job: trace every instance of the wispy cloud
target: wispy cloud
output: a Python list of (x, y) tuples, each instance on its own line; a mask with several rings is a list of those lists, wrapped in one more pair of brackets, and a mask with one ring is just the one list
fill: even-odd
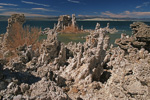
[(78, 17), (85, 17), (83, 18), (88, 17), (86, 18), (91, 17), (103, 17), (100, 15), (78, 15)]
[(150, 3), (150, 2), (144, 2), (143, 4), (136, 6), (137, 10), (139, 8), (148, 6)]
[(25, 16), (32, 17), (38, 16), (39, 17), (49, 17), (46, 15), (37, 14), (31, 13), (19, 12), (2, 12), (4, 13), (0, 13), (0, 15), (10, 16), (10, 15), (19, 13), (20, 14), (21, 13), (25, 15)]
[(102, 12), (101, 15), (106, 17), (119, 18), (127, 18), (128, 17), (132, 18), (141, 17), (146, 17), (150, 16), (150, 12), (135, 12), (125, 11), (121, 13), (118, 14), (112, 13), (108, 11), (104, 12)]
[(136, 8), (141, 8), (143, 6), (136, 6)]
[(93, 12), (94, 14), (98, 14), (98, 12)]
[(42, 4), (33, 2), (25, 1), (22, 0), (23, 3), (30, 4), (43, 6), (48, 7), (51, 5)]
[(150, 16), (150, 12), (134, 12), (132, 13), (138, 16)]
[(53, 10), (42, 8), (32, 8), (32, 10), (36, 10), (43, 11), (55, 12), (57, 10)]
[(122, 13), (117, 14), (109, 12), (110, 11), (105, 11), (107, 12), (103, 12), (101, 13), (103, 16), (115, 18), (123, 18), (128, 17), (130, 12), (128, 11), (126, 11)]
[(8, 9), (6, 9), (0, 8), (0, 11), (4, 11)]
[(80, 3), (80, 1), (72, 0), (66, 0), (69, 2), (76, 3)]
[(117, 13), (113, 13), (109, 11), (105, 11), (107, 12), (101, 12), (101, 15), (78, 15), (78, 17), (104, 17), (117, 18), (149, 18), (150, 14), (150, 12), (135, 12), (125, 11), (121, 13), (115, 14)]
[(5, 9), (0, 9), (0, 11), (3, 11), (7, 9)]
[(17, 6), (19, 5), (8, 3), (0, 3), (0, 5), (7, 6)]

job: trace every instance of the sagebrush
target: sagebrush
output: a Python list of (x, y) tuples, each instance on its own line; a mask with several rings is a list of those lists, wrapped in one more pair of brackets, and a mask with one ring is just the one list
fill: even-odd
[(14, 23), (9, 30), (9, 31), (6, 42), (7, 48), (7, 49), (12, 50), (16, 50), (16, 48), (25, 44), (28, 46), (28, 45), (32, 45), (33, 47), (34, 48), (39, 47), (39, 38), (41, 30), (41, 28), (27, 26), (21, 27), (23, 26), (18, 23)]

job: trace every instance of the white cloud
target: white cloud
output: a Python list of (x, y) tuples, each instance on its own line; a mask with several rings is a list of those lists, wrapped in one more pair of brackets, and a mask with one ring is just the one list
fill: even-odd
[(38, 5), (42, 6), (49, 7), (49, 5), (43, 4), (32, 2), (24, 1), (22, 0), (23, 3), (29, 4)]
[(136, 8), (141, 8), (143, 6), (136, 6)]
[(18, 12), (2, 12), (4, 13), (0, 13), (0, 15), (11, 16), (9, 15), (16, 14), (24, 14), (25, 16), (32, 17), (38, 16), (39, 17), (49, 17), (46, 15), (36, 14), (30, 13)]
[(94, 14), (98, 14), (98, 12), (93, 12)]
[(132, 18), (145, 17), (149, 17), (150, 16), (150, 12), (135, 12), (125, 11), (121, 13), (118, 14), (112, 13), (108, 11), (100, 13), (103, 14), (101, 15), (106, 17), (107, 15), (107, 17), (118, 18), (125, 18), (129, 17)]
[(79, 14), (78, 17), (88, 17), (86, 18), (90, 17), (88, 18), (92, 17), (90, 18), (94, 17), (92, 18), (97, 17), (105, 17), (97, 14), (99, 13), (97, 11), (96, 13), (94, 12), (93, 11), (94, 15), (83, 15)]
[(55, 12), (57, 10), (51, 10), (43, 8), (32, 8), (32, 10), (33, 10), (46, 11)]
[(126, 11), (122, 13), (117, 14), (109, 12), (110, 11), (108, 11), (100, 13), (104, 16), (115, 18), (123, 18), (128, 17), (128, 16), (130, 12), (128, 11)]
[(0, 11), (3, 11), (7, 9), (5, 9), (0, 9)]
[(105, 11), (107, 12), (101, 12), (101, 15), (77, 15), (80, 17), (104, 17), (117, 18), (150, 18), (149, 15), (150, 17), (150, 12), (135, 12), (125, 11), (121, 13), (115, 14), (117, 13), (113, 13), (109, 11)]
[(0, 5), (9, 6), (17, 6), (19, 5), (7, 3), (0, 3)]
[(150, 2), (144, 2), (143, 4), (144, 6), (148, 6), (150, 3)]
[(72, 0), (68, 0), (69, 2), (76, 3), (80, 3), (80, 1)]
[(150, 16), (150, 12), (131, 12), (134, 14), (138, 16)]
[(137, 10), (139, 8), (148, 6), (150, 3), (150, 2), (144, 2), (144, 3), (138, 6), (136, 6)]

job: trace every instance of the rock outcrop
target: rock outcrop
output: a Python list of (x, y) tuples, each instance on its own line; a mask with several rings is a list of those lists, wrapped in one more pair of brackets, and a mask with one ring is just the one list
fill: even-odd
[(72, 14), (72, 26), (75, 27), (76, 27), (76, 19), (75, 14)]
[(68, 15), (63, 15), (59, 17), (57, 25), (57, 30), (60, 31), (65, 29), (65, 27), (70, 26), (72, 22), (71, 21), (71, 17)]
[(150, 99), (149, 82), (149, 70), (150, 66), (149, 61), (150, 58), (149, 49), (146, 47), (150, 45), (148, 44), (149, 40), (149, 26), (141, 22), (133, 22), (135, 23), (131, 24), (131, 27), (133, 31), (133, 35), (131, 36), (127, 36), (123, 34), (122, 33), (121, 38), (116, 40), (116, 44), (120, 47), (115, 47), (110, 49), (107, 53), (106, 57), (108, 62), (107, 65), (107, 70), (109, 69), (111, 73), (111, 77), (109, 79), (106, 84), (106, 90), (109, 90), (108, 95), (107, 93), (108, 98), (106, 99), (113, 99), (113, 100), (117, 99), (124, 100), (129, 99), (142, 100), (146, 100)]
[[(111, 48), (109, 52), (106, 54), (109, 54), (105, 57), (109, 58), (109, 60), (106, 67), (107, 71), (107, 73), (111, 73), (111, 77), (108, 79), (106, 84), (105, 91), (103, 92), (107, 93), (107, 99), (109, 99), (116, 100), (114, 99), (127, 100), (127, 99), (144, 100), (142, 99), (148, 100), (149, 98), (149, 86), (146, 80), (148, 79), (149, 75), (149, 70), (144, 70), (150, 67), (149, 66), (148, 60), (149, 58), (150, 57), (148, 52), (144, 50), (141, 50), (135, 49), (130, 52), (126, 53), (126, 51), (125, 51), (119, 47), (115, 47), (117, 48)], [(145, 58), (144, 57), (143, 59), (144, 55), (148, 55)], [(143, 54), (140, 53), (143, 52)]]
[(8, 20), (7, 32), (9, 33), (9, 29), (11, 28), (12, 24), (16, 23), (20, 23), (18, 24), (23, 25), (25, 22), (25, 18), (24, 14), (13, 14)]
[(72, 17), (68, 15), (63, 15), (59, 17), (58, 22), (56, 28), (57, 31), (61, 33), (82, 33), (83, 31), (83, 30), (78, 28), (76, 21), (76, 19), (75, 14), (72, 14)]
[(9, 34), (11, 34), (10, 30), (13, 30), (12, 27), (13, 24), (18, 23), (21, 27), (25, 22), (25, 18), (24, 14), (12, 14), (12, 15), (8, 20), (8, 22), (7, 31), (3, 37), (2, 45), (3, 47), (1, 48), (6, 48), (7, 43), (6, 42), (7, 39)]
[(87, 36), (87, 40), (84, 44), (78, 43), (80, 44), (74, 44), (73, 46), (69, 45), (68, 47), (72, 47), (71, 48), (70, 52), (71, 50), (73, 53), (73, 58), (68, 59), (68, 61), (69, 65), (65, 68), (61, 76), (68, 78), (68, 81), (70, 77), (77, 83), (81, 82), (80, 81), (84, 82), (85, 80), (83, 79), (86, 79), (86, 82), (92, 83), (90, 82), (95, 81), (99, 81), (100, 79), (100, 77), (103, 71), (103, 62), (105, 55), (105, 50), (106, 50), (108, 46), (107, 41), (109, 41), (109, 39), (103, 31), (100, 31), (98, 32), (91, 33), (91, 35)]
[[(132, 30), (134, 31), (132, 36), (127, 36), (123, 34), (120, 39), (116, 40), (118, 47), (114, 47), (109, 45), (109, 25), (105, 28), (99, 28), (100, 24), (97, 24), (96, 29), (89, 34), (86, 38), (86, 42), (82, 44), (83, 43), (73, 43), (71, 42), (67, 44), (62, 43), (57, 40), (57, 27), (54, 27), (52, 30), (48, 29), (44, 31), (44, 34), (48, 34), (47, 39), (41, 44), (40, 49), (33, 50), (31, 44), (30, 46), (24, 45), (17, 48), (17, 57), (11, 59), (8, 62), (4, 59), (0, 59), (0, 99), (9, 100), (56, 100), (54, 99), (61, 100), (102, 100), (149, 100), (150, 98), (150, 55), (148, 47), (149, 47), (149, 27), (143, 23), (133, 23), (131, 26)], [(22, 19), (21, 23), (25, 22)]]
[(134, 22), (134, 23), (130, 25), (131, 29), (133, 30), (133, 34), (132, 36), (128, 36), (124, 34), (121, 35), (121, 38), (116, 40), (115, 43), (121, 47), (122, 49), (126, 49), (127, 50), (129, 48), (133, 48), (135, 47), (139, 49), (144, 48), (147, 50), (149, 50), (149, 45), (150, 47), (149, 43), (150, 39), (149, 40), (150, 34), (150, 26), (146, 25), (145, 23), (139, 22)]

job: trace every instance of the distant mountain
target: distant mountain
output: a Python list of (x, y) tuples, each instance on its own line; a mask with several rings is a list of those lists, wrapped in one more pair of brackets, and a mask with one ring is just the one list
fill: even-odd
[[(58, 17), (26, 17), (27, 22), (29, 20), (42, 21), (57, 21), (58, 19)], [(0, 16), (0, 21), (7, 21), (9, 17), (10, 19), (10, 16), (9, 16)]]
[(10, 16), (0, 16), (0, 21), (7, 21), (9, 17)]
[[(145, 21), (150, 21), (150, 18), (117, 18), (105, 17), (91, 16), (81, 16), (79, 17), (80, 16), (76, 17), (77, 19), (77, 21), (142, 21), (147, 22)], [(32, 21), (30, 20), (35, 21), (33, 20), (38, 21), (57, 21), (59, 17), (55, 16), (53, 17), (26, 17), (27, 22), (28, 20)], [(0, 16), (0, 21), (7, 21), (10, 16)]]
[(26, 17), (26, 20), (30, 20), (41, 21), (57, 21), (59, 17)]

